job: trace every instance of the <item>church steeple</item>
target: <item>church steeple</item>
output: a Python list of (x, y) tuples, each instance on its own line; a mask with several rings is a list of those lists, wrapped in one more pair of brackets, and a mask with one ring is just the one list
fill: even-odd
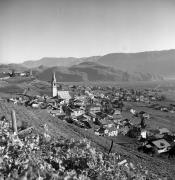
[(52, 88), (51, 86), (52, 90), (52, 97), (58, 96), (57, 95), (57, 90), (56, 79), (55, 72), (53, 72), (52, 80), (51, 84)]
[(53, 72), (52, 77), (52, 82), (54, 82), (55, 81), (56, 83), (56, 79), (55, 72)]

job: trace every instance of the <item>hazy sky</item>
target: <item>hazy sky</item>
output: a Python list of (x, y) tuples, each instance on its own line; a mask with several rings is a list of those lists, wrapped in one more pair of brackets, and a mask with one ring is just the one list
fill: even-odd
[(0, 63), (5, 62), (21, 62), (25, 60), (32, 60), (44, 57), (80, 57), (96, 55), (102, 55), (113, 52), (135, 52), (152, 50), (175, 49), (175, 0), (0, 0)]

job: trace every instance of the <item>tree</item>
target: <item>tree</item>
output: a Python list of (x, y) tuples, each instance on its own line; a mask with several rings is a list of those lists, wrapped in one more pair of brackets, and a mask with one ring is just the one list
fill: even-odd
[(12, 69), (10, 74), (9, 72), (10, 77), (14, 77), (15, 75), (15, 70), (13, 69)]

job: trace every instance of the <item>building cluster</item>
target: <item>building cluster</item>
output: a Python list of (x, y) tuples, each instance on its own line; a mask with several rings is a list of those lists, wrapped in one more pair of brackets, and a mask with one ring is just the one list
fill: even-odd
[(16, 71), (12, 70), (11, 72), (5, 72), (5, 71), (0, 73), (0, 80), (4, 80), (14, 77), (31, 77), (32, 75), (32, 70), (28, 71)]
[[(107, 138), (120, 136), (118, 135), (126, 136), (137, 139), (140, 144), (139, 150), (152, 155), (156, 153), (168, 152), (172, 152), (171, 148), (174, 148), (174, 144), (175, 138), (174, 134), (165, 128), (154, 130), (147, 129), (147, 120), (150, 119), (150, 115), (143, 111), (138, 112), (133, 108), (128, 108), (124, 105), (128, 102), (140, 102), (149, 104), (159, 102), (164, 99), (160, 96), (158, 90), (152, 89), (139, 90), (122, 88), (109, 86), (86, 86), (74, 85), (70, 86), (68, 85), (64, 87), (59, 84), (59, 88), (57, 88), (58, 83), (56, 82), (56, 78), (54, 73), (52, 80), (51, 88), (52, 92), (52, 97), (46, 96), (39, 96), (31, 97), (26, 94), (17, 98), (7, 100), (17, 104), (22, 104), (26, 106), (30, 106), (33, 108), (37, 108), (46, 109), (51, 115), (60, 119), (64, 121), (75, 125), (86, 130), (89, 129), (93, 131), (95, 135), (107, 137)], [(132, 123), (130, 119), (126, 118), (123, 114), (128, 113), (136, 117), (141, 121), (137, 124)]]

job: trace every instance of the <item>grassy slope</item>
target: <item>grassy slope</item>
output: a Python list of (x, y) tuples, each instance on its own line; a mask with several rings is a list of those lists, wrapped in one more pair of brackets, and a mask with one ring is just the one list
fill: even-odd
[[(151, 119), (146, 121), (146, 122), (148, 126), (149, 127), (153, 129), (161, 128), (165, 127), (174, 132), (175, 132), (175, 114), (173, 114), (169, 112), (163, 112), (159, 110), (155, 110), (151, 108), (148, 108), (149, 104), (140, 103), (128, 102), (127, 101), (126, 106), (131, 107), (135, 109), (139, 112), (140, 111), (144, 111), (150, 114)], [(132, 113), (125, 113), (125, 117), (131, 119), (133, 123), (139, 123), (140, 121), (140, 119), (139, 118), (135, 118), (130, 114)]]
[(2, 96), (2, 94), (13, 95), (15, 95), (17, 93), (23, 93), (25, 89), (28, 89), (29, 87), (28, 95), (41, 95), (45, 94), (50, 95), (51, 93), (51, 87), (50, 83), (44, 81), (40, 81), (34, 78), (14, 78), (4, 81), (0, 81), (0, 96)]

